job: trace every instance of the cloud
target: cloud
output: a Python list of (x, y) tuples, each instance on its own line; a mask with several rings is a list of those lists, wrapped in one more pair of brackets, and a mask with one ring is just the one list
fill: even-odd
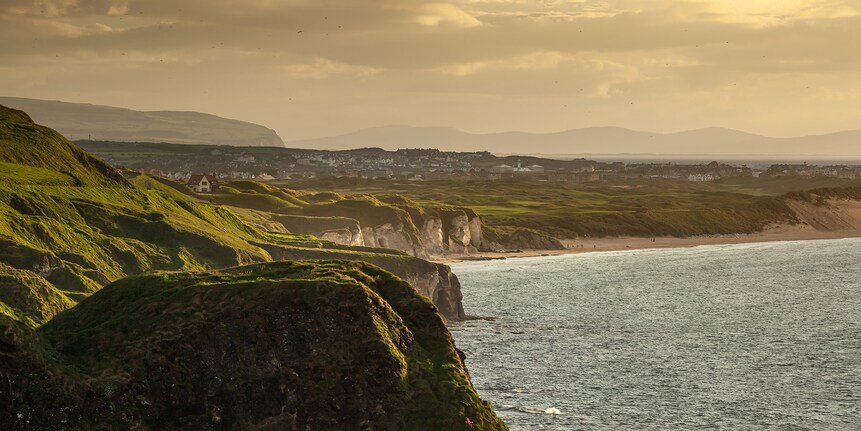
[[(813, 127), (819, 117), (845, 118), (840, 107), (861, 104), (861, 79), (855, 71), (861, 69), (861, 17), (858, 0), (458, 0), (154, 0), (4, 0), (0, 2), (0, 53), (4, 61), (0, 93), (58, 98), (79, 93), (93, 97), (92, 102), (151, 100), (154, 108), (239, 109), (244, 102), (247, 109), (309, 135), (331, 123), (327, 107), (349, 99), (339, 119), (346, 125), (386, 124), (410, 115), (443, 124), (473, 119), (476, 129), (494, 124), (566, 129), (574, 116), (559, 109), (578, 105), (577, 120), (623, 125), (651, 120), (665, 126), (675, 119), (692, 127), (694, 112), (708, 119), (709, 111), (726, 126), (750, 122), (746, 106), (779, 110), (795, 101), (799, 116), (785, 122), (789, 128)], [(276, 114), (284, 98), (293, 100), (304, 94), (304, 104), (321, 108), (301, 111), (303, 121), (294, 125)], [(526, 108), (542, 111), (542, 106), (554, 106), (554, 114), (528, 114)], [(746, 103), (734, 118), (730, 108), (733, 100)], [(225, 94), (212, 105), (206, 95), (218, 92)], [(446, 102), (464, 107), (455, 116)]]
[(361, 66), (354, 66), (325, 59), (317, 58), (311, 63), (288, 64), (279, 66), (278, 67), (285, 72), (286, 76), (290, 78), (304, 80), (322, 80), (335, 77), (346, 78), (359, 78), (368, 77), (380, 72), (378, 69)]
[(852, 17), (861, 15), (861, 11), (858, 7), (845, 1), (835, 0), (760, 0), (756, 1), (742, 0), (710, 0), (702, 2), (706, 9), (716, 15), (719, 19), (731, 22), (747, 23), (759, 26), (768, 26), (785, 24), (791, 22)]
[(467, 28), (481, 26), (482, 24), (475, 16), (454, 5), (445, 3), (433, 3), (422, 5), (419, 9), (419, 14), (415, 20), (420, 24), (433, 27), (443, 25), (450, 25), (456, 27)]
[(118, 2), (109, 6), (107, 13), (109, 15), (115, 16), (118, 15), (126, 15), (129, 10), (129, 5), (125, 2)]

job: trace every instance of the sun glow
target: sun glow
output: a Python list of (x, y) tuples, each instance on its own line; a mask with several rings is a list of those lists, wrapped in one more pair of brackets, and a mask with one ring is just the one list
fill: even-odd
[(705, 2), (709, 10), (729, 20), (757, 23), (765, 25), (788, 21), (818, 18), (837, 18), (861, 15), (861, 10), (845, 1), (833, 0), (712, 0)]

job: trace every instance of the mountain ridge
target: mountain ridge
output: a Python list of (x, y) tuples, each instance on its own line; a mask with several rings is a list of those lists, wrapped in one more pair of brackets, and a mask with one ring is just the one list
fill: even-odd
[(331, 150), (365, 147), (378, 147), (389, 150), (411, 147), (439, 148), (444, 151), (489, 151), (497, 153), (524, 153), (523, 148), (529, 148), (530, 154), (583, 154), (588, 153), (611, 154), (723, 154), (728, 155), (751, 154), (806, 155), (812, 153), (834, 155), (861, 155), (861, 130), (847, 130), (825, 134), (794, 137), (773, 137), (722, 127), (709, 127), (669, 133), (648, 132), (613, 126), (598, 126), (546, 133), (523, 132), (519, 131), (487, 133), (471, 133), (453, 127), (389, 125), (363, 129), (350, 133), (311, 139), (295, 140), (286, 142), (287, 147), (304, 147)]
[(126, 108), (84, 103), (10, 97), (0, 97), (0, 104), (27, 112), (36, 122), (56, 130), (68, 138), (77, 139), (93, 136), (101, 140), (125, 142), (156, 141), (168, 141), (181, 144), (206, 144), (248, 146), (267, 146), (284, 147), (283, 139), (273, 130), (257, 124), (195, 111), (173, 111), (167, 110), (139, 111)]

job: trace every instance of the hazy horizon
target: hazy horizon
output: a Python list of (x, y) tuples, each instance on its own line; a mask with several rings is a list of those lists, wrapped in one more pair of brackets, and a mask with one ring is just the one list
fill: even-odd
[(89, 103), (149, 111), (160, 110), (199, 111), (273, 127), (287, 141), (332, 136), (384, 125), (447, 126), (478, 134), (514, 131), (537, 133), (606, 126), (664, 133), (718, 126), (771, 137), (802, 136), (861, 129), (856, 107), (861, 103), (861, 53), (855, 47), (861, 40), (861, 0), (804, 0), (747, 2), (734, 0), (686, 1), (653, 0), (573, 1), (479, 0), (422, 1), (249, 0), (244, 3), (194, 0), (179, 4), (162, 0), (9, 0), (0, 5), (3, 64), (0, 95)]

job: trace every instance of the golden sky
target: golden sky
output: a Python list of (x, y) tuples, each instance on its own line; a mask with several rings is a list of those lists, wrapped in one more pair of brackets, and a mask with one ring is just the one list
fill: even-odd
[(338, 134), (366, 127), (393, 124), (457, 127), (472, 132), (524, 131), (545, 132), (592, 126), (618, 126), (660, 132), (719, 126), (775, 136), (790, 136), (861, 128), (861, 0), (448, 0), (0, 0), (0, 95), (87, 102), (147, 110), (193, 110), (260, 123), (276, 129), (286, 140)]

